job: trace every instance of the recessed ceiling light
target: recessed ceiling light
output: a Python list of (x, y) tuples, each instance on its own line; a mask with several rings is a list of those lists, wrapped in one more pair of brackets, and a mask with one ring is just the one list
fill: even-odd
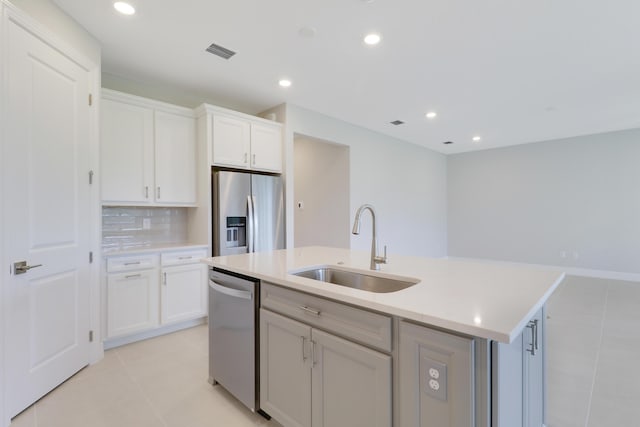
[(127, 15), (131, 15), (135, 14), (135, 9), (131, 4), (124, 2), (115, 2), (114, 4), (114, 8), (119, 12), (122, 14)]
[(279, 81), (279, 85), (282, 87), (289, 87), (293, 84), (292, 83), (290, 80), (286, 79), (282, 79), (280, 80)]
[(475, 136), (471, 139), (475, 142), (479, 142), (481, 139), (481, 137), (479, 136)]
[(299, 36), (305, 38), (312, 38), (316, 36), (317, 31), (314, 27), (308, 26), (302, 26), (298, 31)]
[(381, 37), (380, 35), (375, 33), (367, 34), (364, 38), (364, 42), (368, 45), (376, 45), (381, 41)]
[(435, 118), (437, 115), (437, 113), (435, 112), (429, 112), (425, 114), (426, 118), (431, 119)]

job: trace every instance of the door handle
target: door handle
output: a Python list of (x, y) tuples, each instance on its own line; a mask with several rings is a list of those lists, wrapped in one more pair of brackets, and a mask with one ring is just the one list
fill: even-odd
[(42, 266), (42, 264), (32, 265), (27, 265), (27, 261), (21, 261), (19, 262), (15, 262), (13, 266), (14, 274), (17, 275), (23, 274), (29, 271), (30, 269), (40, 267)]

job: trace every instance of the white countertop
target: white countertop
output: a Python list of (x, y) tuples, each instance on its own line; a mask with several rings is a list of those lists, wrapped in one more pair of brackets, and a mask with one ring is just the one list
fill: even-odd
[[(306, 247), (285, 250), (208, 258), (204, 261), (212, 266), (264, 280), (290, 288), (454, 331), (483, 338), (509, 343), (518, 336), (528, 321), (543, 305), (564, 278), (564, 271), (481, 261), (457, 260), (408, 256), (389, 256), (388, 264), (382, 265), (379, 273), (369, 270), (369, 252), (323, 247)], [(319, 265), (328, 265), (340, 268), (365, 270), (372, 274), (404, 276), (420, 279), (420, 283), (400, 291), (389, 293), (374, 293), (304, 278), (287, 274), (291, 271)]]
[(167, 244), (132, 247), (124, 249), (118, 248), (102, 249), (102, 256), (104, 257), (126, 255), (131, 255), (148, 253), (153, 252), (175, 251), (184, 250), (207, 249), (209, 245), (205, 244), (176, 243), (174, 244)]

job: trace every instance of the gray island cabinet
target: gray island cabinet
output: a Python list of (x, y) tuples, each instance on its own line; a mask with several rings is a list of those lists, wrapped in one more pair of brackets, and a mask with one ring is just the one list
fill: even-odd
[(542, 427), (544, 418), (543, 397), (543, 349), (541, 336), (543, 329), (542, 309), (511, 345), (445, 331), (308, 294), (288, 289), (263, 281), (261, 285), (260, 334), (260, 402), (262, 409), (286, 427), (374, 426), (429, 427), (475, 427), (503, 426)]
[[(259, 404), (262, 410), (286, 427), (371, 427), (543, 427), (545, 419), (544, 306), (549, 297), (565, 277), (562, 271), (483, 261), (394, 256), (382, 271), (370, 272), (370, 254), (364, 251), (319, 247), (307, 247), (265, 252), (209, 258), (204, 261), (212, 267), (259, 280)], [(412, 281), (413, 285), (398, 291), (372, 292), (300, 276), (300, 272), (324, 268), (376, 276), (383, 279)]]

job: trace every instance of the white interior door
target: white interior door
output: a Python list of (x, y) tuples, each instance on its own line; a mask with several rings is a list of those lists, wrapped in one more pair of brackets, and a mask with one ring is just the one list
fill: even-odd
[(8, 415), (12, 417), (87, 364), (89, 359), (89, 309), (90, 191), (88, 179), (89, 165), (89, 116), (88, 95), (89, 73), (58, 50), (12, 20), (7, 20), (5, 101), (6, 128), (2, 169), (4, 187), (4, 259), (11, 264), (20, 260), (37, 267), (20, 274), (13, 268), (7, 284), (5, 348), (6, 395)]

